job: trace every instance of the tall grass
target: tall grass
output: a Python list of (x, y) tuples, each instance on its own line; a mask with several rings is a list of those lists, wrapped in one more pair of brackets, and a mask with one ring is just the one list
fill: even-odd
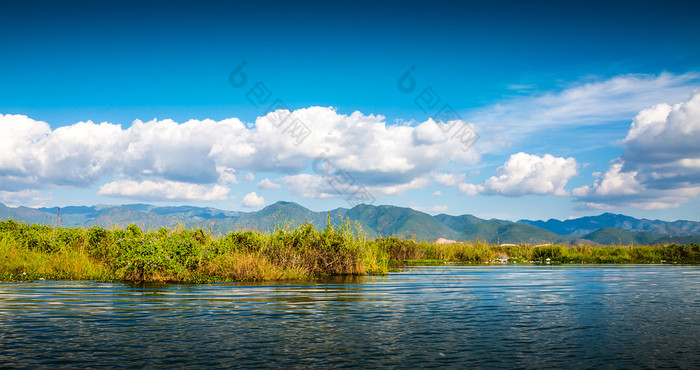
[(577, 246), (571, 247), (559, 245), (536, 246), (526, 245), (507, 246), (491, 245), (481, 242), (467, 242), (441, 245), (395, 238), (375, 239), (374, 244), (386, 250), (390, 259), (400, 261), (423, 260), (438, 260), (448, 262), (480, 263), (509, 261), (514, 262), (582, 263), (679, 263), (696, 264), (700, 263), (700, 246), (695, 244), (682, 246), (678, 245), (602, 246)]
[[(199, 281), (311, 279), (324, 276), (345, 275), (384, 274), (388, 269), (387, 259), (378, 251), (370, 248), (359, 225), (352, 226), (347, 220), (340, 226), (329, 225), (324, 232), (318, 232), (310, 225), (303, 225), (296, 229), (282, 228), (270, 234), (249, 231), (233, 232), (221, 238), (214, 238), (211, 234), (200, 229), (190, 230), (179, 228), (145, 232), (135, 225), (130, 225), (125, 229), (108, 230), (100, 227), (83, 228), (64, 228), (22, 224), (9, 220), (0, 223), (3, 257), (0, 263), (0, 280), (16, 280), (31, 276), (51, 275), (68, 278), (109, 278), (133, 281)], [(53, 266), (63, 266), (64, 270), (58, 270)]]
[(145, 232), (133, 224), (123, 229), (85, 228), (65, 228), (22, 224), (9, 220), (0, 222), (0, 281), (17, 280), (56, 279), (152, 281), (175, 282), (300, 280), (342, 275), (385, 274), (389, 269), (389, 261), (408, 262), (418, 260), (473, 263), (505, 262), (600, 263), (700, 263), (700, 245), (690, 245), (591, 247), (537, 246), (523, 245), (502, 247), (481, 242), (472, 242), (441, 245), (407, 239), (387, 238), (367, 240), (358, 222), (353, 225), (347, 220), (339, 226), (328, 225), (322, 233), (307, 224), (294, 229), (284, 226), (271, 233), (240, 231), (217, 237), (200, 229), (187, 230), (182, 227)]
[(6, 235), (0, 235), (0, 281), (7, 280), (67, 279), (74, 280), (101, 280), (110, 279), (114, 277), (106, 266), (80, 250), (57, 250), (51, 253), (28, 248), (17, 241)]

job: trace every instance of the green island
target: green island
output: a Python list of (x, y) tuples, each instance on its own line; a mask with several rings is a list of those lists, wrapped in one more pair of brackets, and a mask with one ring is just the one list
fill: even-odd
[(460, 263), (467, 264), (520, 263), (565, 264), (569, 263), (642, 264), (674, 263), (679, 264), (700, 264), (700, 246), (695, 244), (591, 246), (533, 245), (493, 245), (477, 241), (442, 244), (393, 237), (368, 239), (359, 224), (347, 221), (338, 226), (328, 224), (324, 231), (318, 231), (308, 223), (295, 228), (281, 227), (270, 233), (246, 230), (216, 236), (202, 229), (189, 230), (182, 227), (144, 231), (134, 224), (122, 229), (47, 226), (0, 220), (0, 281), (77, 280), (149, 282), (199, 282), (311, 280), (330, 276), (384, 274), (404, 265)]

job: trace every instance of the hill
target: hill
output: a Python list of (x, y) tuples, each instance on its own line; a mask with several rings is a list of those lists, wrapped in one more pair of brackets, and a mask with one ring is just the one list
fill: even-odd
[(605, 213), (597, 216), (590, 216), (567, 220), (562, 221), (554, 219), (546, 221), (541, 221), (519, 220), (518, 223), (525, 223), (545, 229), (561, 235), (574, 235), (583, 236), (604, 227), (614, 227), (622, 230), (646, 232), (676, 236), (683, 236), (696, 235), (700, 234), (700, 222), (681, 220), (671, 222), (658, 220), (638, 219), (624, 215), (609, 213)]
[(638, 232), (609, 227), (604, 227), (584, 236), (583, 239), (594, 241), (599, 244), (612, 245), (629, 245), (652, 244), (683, 244), (700, 243), (700, 235), (686, 236), (678, 237), (667, 235), (645, 232)]
[(523, 220), (516, 222), (495, 219), (487, 220), (471, 215), (460, 215), (456, 216), (441, 214), (434, 216), (409, 208), (386, 205), (359, 205), (350, 209), (340, 208), (325, 212), (315, 212), (293, 202), (278, 202), (255, 212), (226, 211), (214, 208), (187, 206), (172, 206), (162, 207), (146, 204), (129, 204), (118, 206), (106, 205), (44, 208), (8, 207), (0, 202), (0, 219), (11, 219), (32, 224), (59, 225), (69, 227), (79, 226), (124, 227), (132, 223), (147, 229), (181, 225), (187, 228), (202, 228), (217, 234), (225, 234), (231, 231), (249, 229), (267, 232), (284, 226), (295, 227), (305, 223), (312, 223), (317, 230), (325, 229), (329, 215), (332, 225), (339, 225), (343, 219), (359, 224), (370, 238), (393, 236), (426, 241), (433, 241), (439, 238), (467, 241), (481, 240), (490, 243), (525, 243), (532, 244), (557, 243), (574, 245), (675, 243), (684, 244), (700, 242), (700, 223), (691, 221), (653, 221), (608, 213), (600, 215), (568, 220), (531, 221)]
[(505, 223), (497, 221), (484, 221), (462, 232), (460, 240), (482, 240), (489, 243), (511, 243), (515, 244), (522, 243), (532, 244), (559, 243), (563, 242), (568, 244), (569, 239), (543, 229), (530, 225), (521, 224), (510, 222)]

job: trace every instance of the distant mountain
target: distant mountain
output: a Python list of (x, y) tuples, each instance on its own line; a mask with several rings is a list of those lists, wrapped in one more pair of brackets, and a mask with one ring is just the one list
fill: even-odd
[(554, 219), (546, 221), (540, 221), (520, 220), (519, 223), (525, 223), (545, 229), (561, 235), (574, 235), (583, 236), (604, 227), (612, 227), (629, 231), (637, 231), (676, 236), (684, 236), (700, 234), (700, 222), (682, 220), (670, 222), (658, 220), (638, 219), (628, 216), (610, 213), (605, 213), (598, 216), (592, 216), (584, 217), (562, 221)]
[(314, 212), (292, 202), (277, 202), (258, 211), (239, 215), (236, 219), (235, 225), (237, 229), (253, 229), (261, 231), (271, 231), (287, 225), (291, 227), (295, 227), (305, 223), (312, 223), (318, 228), (326, 226), (327, 221), (326, 214)]
[(8, 207), (0, 202), (0, 219), (4, 220), (10, 218), (18, 221), (22, 221), (31, 224), (50, 224), (54, 222), (53, 219), (56, 218), (56, 213), (49, 213), (26, 207)]
[(68, 222), (69, 217), (63, 217), (63, 226), (83, 226), (87, 227), (96, 226), (100, 226), (108, 228), (115, 227), (123, 228), (130, 224), (136, 224), (145, 229), (156, 229), (160, 227), (172, 227), (183, 221), (180, 217), (174, 216), (160, 215), (156, 213), (131, 209), (127, 207), (111, 207), (90, 215), (92, 217), (87, 217), (83, 223), (79, 225), (71, 224)]
[(471, 215), (454, 216), (443, 214), (433, 216), (408, 208), (385, 205), (359, 205), (350, 209), (340, 208), (325, 212), (315, 212), (293, 202), (277, 202), (256, 212), (227, 211), (214, 208), (189, 206), (161, 207), (145, 204), (130, 204), (118, 206), (99, 205), (58, 208), (46, 208), (8, 207), (0, 203), (0, 219), (8, 219), (35, 224), (58, 225), (69, 227), (80, 226), (124, 227), (132, 223), (146, 229), (181, 226), (187, 228), (200, 228), (222, 235), (231, 231), (252, 229), (267, 232), (283, 227), (295, 227), (309, 222), (320, 231), (326, 227), (329, 215), (331, 224), (338, 225), (345, 220), (359, 224), (370, 238), (393, 236), (428, 241), (444, 238), (462, 241), (480, 240), (489, 243), (527, 243), (532, 244), (555, 243), (575, 245), (675, 243), (679, 244), (700, 243), (700, 223), (691, 221), (654, 221), (607, 213), (601, 215), (563, 221), (556, 220), (536, 221), (521, 220), (517, 222), (493, 219), (487, 220)]
[(629, 245), (652, 244), (683, 244), (700, 243), (700, 235), (684, 236), (679, 237), (654, 233), (634, 231), (623, 230), (611, 227), (604, 227), (582, 237), (585, 239), (593, 241), (600, 244), (611, 245)]
[(421, 240), (434, 240), (440, 237), (451, 239), (458, 238), (459, 233), (447, 226), (428, 214), (408, 208), (382, 205), (384, 206), (358, 205), (344, 213), (344, 216), (357, 221), (368, 231), (368, 236), (372, 237), (385, 236), (392, 236), (409, 238), (414, 237)]
[(592, 240), (600, 244), (612, 245), (651, 244), (664, 236), (662, 235), (653, 233), (629, 231), (611, 227), (604, 227), (582, 237), (585, 239)]
[(568, 244), (569, 238), (564, 237), (543, 229), (530, 225), (521, 224), (500, 220), (498, 221), (485, 221), (463, 231), (459, 239), (464, 240), (481, 240), (490, 243), (511, 243), (515, 244), (520, 243), (536, 244), (553, 243), (561, 243)]
[(485, 220), (472, 215), (468, 215), (454, 216), (444, 214), (440, 214), (433, 217), (444, 224), (454, 230), (465, 230), (470, 228), (485, 221)]

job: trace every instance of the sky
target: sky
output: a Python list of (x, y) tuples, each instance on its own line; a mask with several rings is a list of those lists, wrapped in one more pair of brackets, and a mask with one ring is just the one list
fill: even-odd
[(700, 221), (700, 5), (690, 1), (527, 1), (451, 2), (447, 1), (232, 2), (196, 1), (84, 1), (47, 2), (33, 1), (0, 1), (0, 202), (10, 206), (55, 206), (145, 203), (160, 205), (193, 205), (252, 212), (278, 201), (293, 201), (317, 212), (361, 204), (406, 206), (432, 214), (472, 214), (482, 218), (519, 219), (562, 219), (613, 212), (641, 218)]

